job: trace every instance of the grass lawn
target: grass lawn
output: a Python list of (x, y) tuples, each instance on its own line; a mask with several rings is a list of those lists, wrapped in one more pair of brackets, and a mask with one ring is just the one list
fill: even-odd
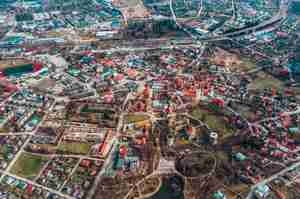
[(195, 107), (195, 108), (191, 113), (191, 114), (193, 117), (202, 121), (208, 125), (208, 127), (218, 132), (218, 133), (222, 133), (219, 135), (224, 138), (234, 133), (234, 129), (229, 126), (221, 117), (205, 109), (203, 109), (199, 107)]
[(254, 69), (257, 68), (257, 64), (250, 59), (248, 58), (241, 58), (241, 57), (238, 59), (239, 63), (231, 65), (232, 66), (226, 66), (231, 70), (229, 71), (236, 72), (246, 72)]
[(132, 123), (148, 120), (149, 118), (150, 117), (143, 115), (136, 115), (132, 114), (130, 115), (126, 115), (125, 118), (125, 123)]
[(234, 106), (234, 110), (237, 110), (238, 114), (239, 113), (245, 118), (249, 119), (255, 117), (255, 113), (254, 112), (255, 110), (250, 107), (246, 105), (240, 104), (238, 104)]
[(3, 127), (4, 128), (0, 128), (0, 133), (5, 133), (9, 131), (7, 128)]
[(58, 146), (58, 150), (64, 153), (71, 154), (88, 154), (90, 150), (91, 146), (91, 144), (83, 142), (63, 142)]
[(253, 82), (249, 84), (249, 89), (252, 90), (261, 90), (267, 88), (276, 88), (278, 90), (282, 90), (284, 85), (283, 86), (283, 82), (277, 79), (270, 75), (263, 72), (260, 72), (257, 78), (253, 80)]
[(257, 68), (257, 67), (256, 63), (251, 60), (252, 59), (246, 58), (241, 58), (242, 64), (243, 66), (242, 71), (247, 71), (252, 70), (256, 68)]
[(40, 171), (45, 163), (47, 162), (48, 158), (37, 155), (34, 155), (23, 152), (21, 155), (17, 160), (11, 169), (10, 172), (21, 177), (23, 177), (29, 179), (33, 179)]
[(14, 59), (13, 61), (9, 59), (5, 60), (6, 59), (0, 61), (0, 69), (4, 69), (9, 68), (13, 66), (25, 64), (30, 63), (26, 60), (24, 59)]
[(122, 0), (119, 2), (123, 3), (124, 7), (129, 7), (136, 6), (138, 4), (143, 3), (139, 0)]
[(244, 194), (249, 192), (250, 191), (250, 187), (246, 184), (242, 183), (238, 183), (240, 184), (231, 185), (228, 187), (230, 190), (236, 193)]

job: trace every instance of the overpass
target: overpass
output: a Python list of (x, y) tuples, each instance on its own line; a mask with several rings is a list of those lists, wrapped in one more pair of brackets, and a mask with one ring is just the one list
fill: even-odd
[(242, 34), (249, 34), (265, 28), (271, 26), (280, 22), (286, 18), (288, 13), (289, 2), (286, 0), (281, 0), (280, 3), (280, 7), (278, 13), (269, 19), (257, 25), (239, 30), (229, 33), (221, 34), (223, 35), (214, 36), (208, 37), (210, 36), (198, 37), (196, 36), (186, 29), (179, 21), (173, 9), (173, 0), (169, 0), (170, 12), (171, 10), (172, 17), (177, 26), (181, 28), (186, 32), (194, 39), (201, 41), (207, 41), (222, 40), (226, 40), (233, 37), (239, 36)]

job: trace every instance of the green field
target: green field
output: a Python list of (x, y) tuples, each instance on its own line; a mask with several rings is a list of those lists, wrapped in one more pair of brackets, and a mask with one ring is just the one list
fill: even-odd
[(259, 76), (251, 82), (249, 85), (249, 89), (252, 90), (260, 90), (268, 88), (276, 88), (278, 90), (282, 90), (284, 86), (282, 81), (279, 80), (268, 74), (261, 72), (257, 75)]
[(90, 150), (91, 146), (91, 144), (83, 142), (62, 142), (58, 147), (58, 151), (69, 154), (88, 154)]
[(126, 115), (125, 118), (126, 123), (134, 123), (147, 120), (149, 119), (149, 117), (144, 115), (137, 115), (131, 114), (133, 115)]
[(251, 60), (252, 59), (246, 58), (241, 58), (242, 64), (244, 66), (243, 69), (245, 71), (253, 70), (253, 69), (257, 68), (257, 67), (256, 63)]
[(191, 114), (193, 117), (202, 121), (208, 125), (208, 127), (220, 133), (221, 137), (223, 137), (223, 138), (234, 133), (234, 129), (231, 127), (218, 115), (205, 109), (199, 107), (195, 107), (195, 108), (191, 113)]
[(21, 155), (17, 160), (11, 169), (10, 172), (21, 177), (27, 178), (28, 179), (32, 179), (38, 174), (45, 163), (47, 162), (48, 158), (37, 155), (34, 155), (23, 152)]

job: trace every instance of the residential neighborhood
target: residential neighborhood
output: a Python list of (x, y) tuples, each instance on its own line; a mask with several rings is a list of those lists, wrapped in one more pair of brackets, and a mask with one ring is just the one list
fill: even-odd
[(2, 0), (0, 4), (0, 198), (7, 199), (237, 199), (300, 199), (300, 194), (300, 29), (300, 0), (44, 0)]

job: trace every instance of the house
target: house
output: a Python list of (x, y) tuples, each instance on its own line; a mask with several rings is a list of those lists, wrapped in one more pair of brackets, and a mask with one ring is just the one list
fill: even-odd
[(212, 198), (215, 199), (227, 199), (226, 195), (222, 192), (221, 191), (218, 191), (214, 192), (214, 193)]
[(109, 39), (113, 38), (116, 34), (117, 36), (118, 31), (109, 30), (107, 31), (99, 31), (96, 33), (96, 37), (99, 39)]
[(80, 163), (81, 168), (82, 167), (89, 168), (91, 165), (91, 161), (89, 160), (82, 160)]
[(105, 137), (101, 145), (100, 144), (99, 153), (101, 157), (105, 157), (107, 155), (113, 144), (113, 138), (112, 140), (113, 134), (114, 133), (110, 130), (107, 131), (109, 132), (107, 132)]
[(270, 193), (270, 189), (268, 185), (264, 184), (265, 185), (261, 185), (257, 187), (254, 191), (254, 194), (257, 199), (267, 199)]
[(242, 153), (239, 152), (235, 154), (234, 157), (237, 161), (243, 161), (247, 159), (247, 156), (246, 156)]

